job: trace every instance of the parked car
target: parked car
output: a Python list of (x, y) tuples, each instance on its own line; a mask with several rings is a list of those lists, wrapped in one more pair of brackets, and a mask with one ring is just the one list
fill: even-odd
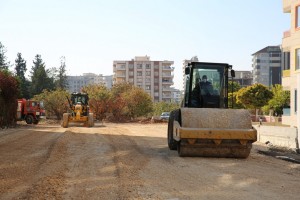
[(170, 113), (168, 112), (163, 112), (160, 117), (161, 120), (168, 120), (169, 118)]

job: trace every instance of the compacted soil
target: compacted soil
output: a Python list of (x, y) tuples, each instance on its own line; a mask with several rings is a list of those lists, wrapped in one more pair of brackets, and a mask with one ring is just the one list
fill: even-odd
[(179, 157), (176, 151), (170, 151), (167, 146), (167, 123), (152, 124), (126, 123), (122, 124), (106, 123), (96, 123), (94, 127), (88, 128), (75, 124), (66, 129), (62, 128), (58, 124), (22, 125), (12, 129), (0, 130), (0, 199), (166, 199), (170, 200), (203, 199), (288, 199), (300, 199), (299, 193), (300, 185), (300, 164), (279, 159), (261, 153), (262, 144), (255, 143), (250, 156), (246, 159), (211, 158), (193, 157)]

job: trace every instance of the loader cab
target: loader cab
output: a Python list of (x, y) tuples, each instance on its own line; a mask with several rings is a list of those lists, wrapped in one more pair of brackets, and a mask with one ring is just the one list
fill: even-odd
[[(182, 103), (182, 107), (212, 108), (228, 108), (228, 73), (230, 69), (231, 71), (231, 66), (227, 64), (219, 63), (190, 62), (187, 67), (186, 65), (185, 72), (185, 94), (184, 99)], [(235, 74), (234, 73), (233, 69), (231, 74)]]
[(71, 98), (72, 104), (75, 105), (77, 104), (86, 105), (88, 104), (88, 95), (85, 93), (72, 93)]

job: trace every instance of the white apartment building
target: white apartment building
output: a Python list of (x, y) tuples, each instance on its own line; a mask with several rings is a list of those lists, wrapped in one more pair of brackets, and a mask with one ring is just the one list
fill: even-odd
[(290, 108), (285, 108), (282, 119), (282, 123), (288, 125), (300, 127), (300, 114), (298, 114), (299, 107), (300, 103), (300, 97), (299, 93), (300, 89), (300, 0), (283, 0), (283, 12), (290, 14), (290, 28), (283, 33), (282, 46), (282, 58), (283, 62), (282, 81), (282, 85), (284, 89), (290, 91)]
[(68, 91), (71, 92), (80, 92), (82, 88), (83, 87), (88, 85), (97, 84), (104, 84), (107, 88), (111, 88), (112, 86), (112, 75), (106, 76), (104, 76), (101, 74), (98, 75), (93, 73), (83, 73), (83, 75), (81, 76), (67, 76), (68, 87)]
[(253, 84), (258, 83), (262, 84), (268, 87), (270, 87), (273, 85), (277, 84), (281, 84), (281, 51), (280, 46), (268, 46), (264, 48), (253, 54), (252, 53), (253, 59), (252, 57), (253, 77)]
[(166, 61), (168, 60), (160, 61), (151, 61), (149, 56), (137, 56), (131, 60), (117, 60), (113, 61), (113, 83), (117, 83), (128, 82), (136, 86), (144, 89), (152, 98), (154, 102), (158, 102), (162, 101), (171, 102), (172, 96), (172, 89), (174, 74), (174, 66), (173, 68), (174, 61)]

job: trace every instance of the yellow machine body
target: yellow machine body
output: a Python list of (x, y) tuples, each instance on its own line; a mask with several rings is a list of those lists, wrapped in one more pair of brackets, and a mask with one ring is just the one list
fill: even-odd
[(84, 123), (84, 125), (90, 127), (94, 126), (94, 120), (93, 113), (89, 112), (88, 99), (88, 95), (84, 93), (72, 93), (71, 98), (71, 103), (68, 98), (71, 110), (71, 113), (64, 113), (63, 118), (63, 122), (62, 126), (66, 128), (67, 128), (70, 122), (73, 122)]

